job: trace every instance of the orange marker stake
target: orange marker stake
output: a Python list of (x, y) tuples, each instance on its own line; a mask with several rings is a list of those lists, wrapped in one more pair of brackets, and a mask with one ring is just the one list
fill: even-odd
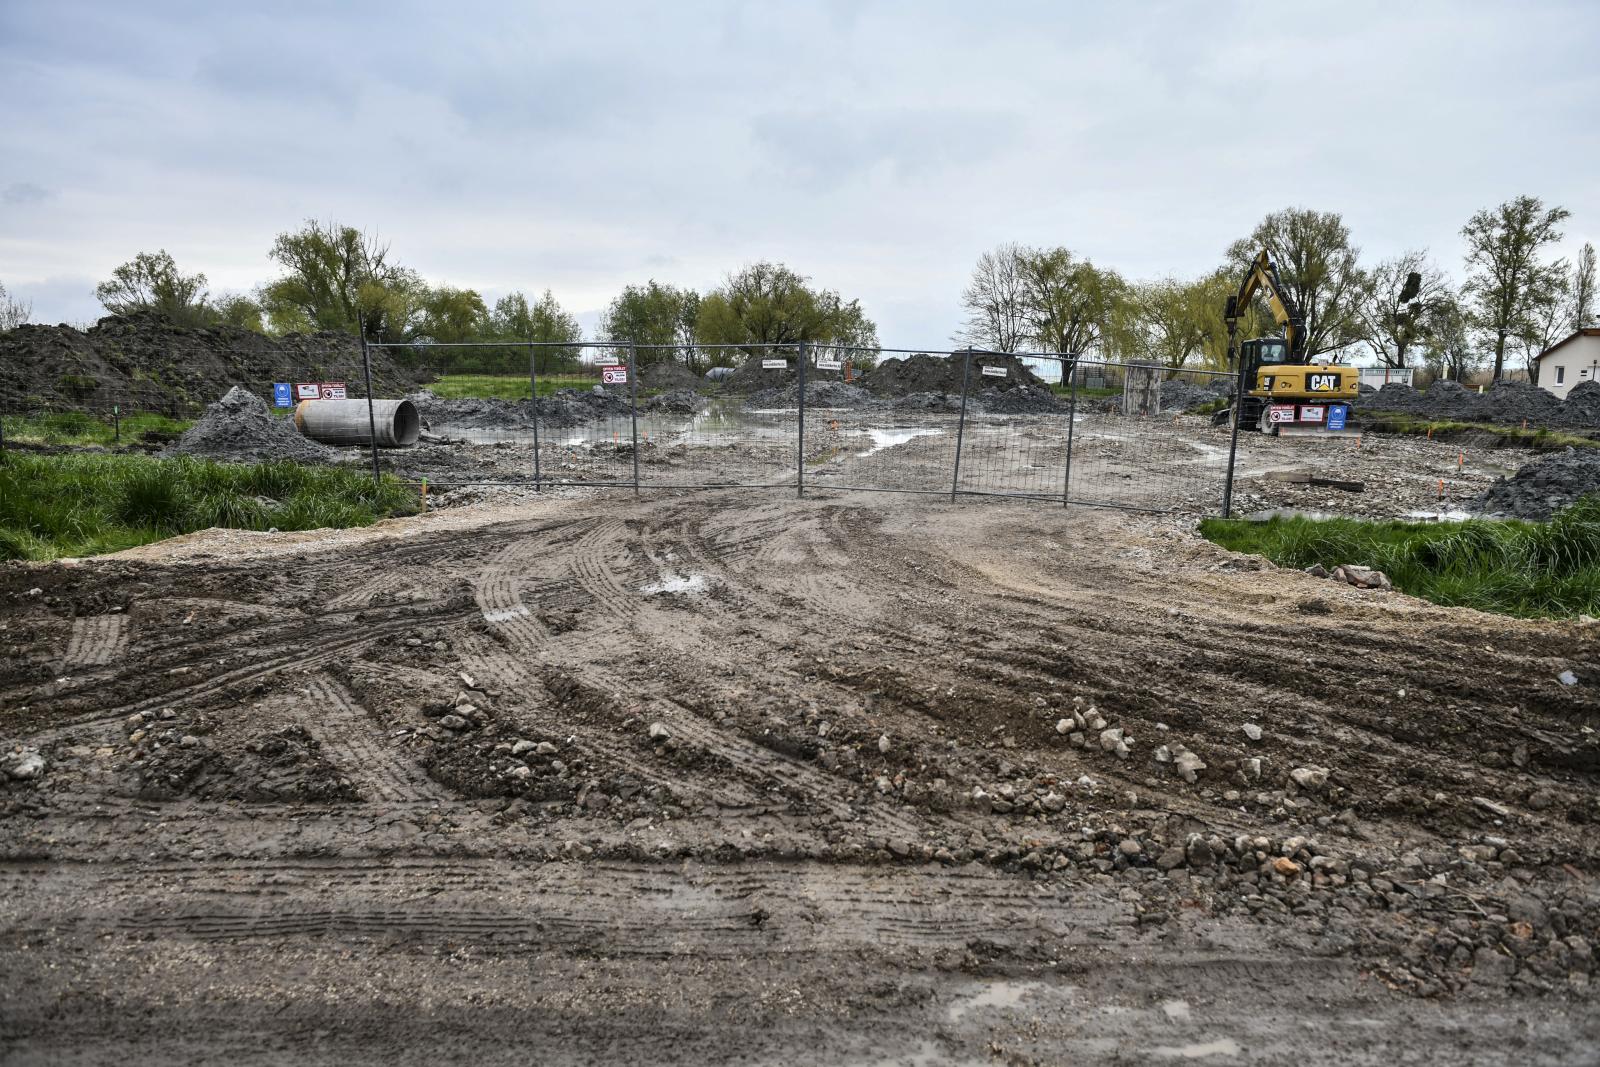
[(1462, 450), (1458, 459), (1458, 474), (1464, 469), (1464, 450)]
[(427, 482), (425, 478), (421, 482), (421, 510), (422, 514), (427, 514)]
[(1438, 483), (1438, 495), (1440, 500), (1442, 500), (1444, 495), (1443, 488), (1443, 481), (1441, 477)]
[(1431, 441), (1433, 431), (1433, 427), (1430, 425), (1427, 432), (1427, 438)]

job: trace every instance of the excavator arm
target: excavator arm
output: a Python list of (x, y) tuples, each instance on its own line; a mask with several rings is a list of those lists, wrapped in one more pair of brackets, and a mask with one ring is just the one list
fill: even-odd
[(1298, 307), (1279, 278), (1275, 265), (1266, 250), (1262, 250), (1251, 266), (1237, 294), (1228, 298), (1225, 314), (1231, 332), (1258, 290), (1265, 293), (1269, 309), (1274, 319), (1284, 331), (1289, 351), (1289, 363), (1305, 363), (1307, 343), (1305, 320)]

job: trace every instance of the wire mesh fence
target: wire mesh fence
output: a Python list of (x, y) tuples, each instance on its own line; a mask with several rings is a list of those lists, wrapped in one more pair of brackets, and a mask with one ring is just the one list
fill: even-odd
[[(534, 488), (578, 486), (655, 489), (788, 487), (799, 491), (854, 490), (1021, 498), (1076, 504), (1209, 514), (1225, 510), (1233, 459), (1231, 427), (1210, 417), (1230, 404), (1237, 382), (1232, 373), (1096, 361), (1063, 354), (859, 349), (802, 343), (729, 346), (634, 346), (617, 342), (354, 345), (343, 357), (324, 361), (253, 362), (235, 375), (246, 382), (222, 398), (199, 387), (149, 387), (114, 396), (71, 381), (50, 395), (0, 397), (0, 428), (10, 443), (171, 449), (187, 430), (199, 434), (198, 453), (224, 459), (278, 458), (362, 464), (437, 488), (517, 484)], [(294, 441), (321, 452), (279, 455)]]

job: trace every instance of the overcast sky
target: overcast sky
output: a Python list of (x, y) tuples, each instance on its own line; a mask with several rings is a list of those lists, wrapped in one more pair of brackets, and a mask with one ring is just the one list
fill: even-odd
[(487, 297), (548, 288), (588, 326), (622, 285), (652, 279), (705, 289), (745, 262), (776, 259), (862, 303), (889, 347), (942, 346), (960, 324), (959, 295), (977, 254), (1004, 241), (1063, 245), (1134, 278), (1201, 273), (1268, 211), (1294, 204), (1341, 212), (1368, 260), (1424, 245), (1459, 276), (1461, 225), (1473, 211), (1526, 192), (1571, 209), (1566, 250), (1600, 238), (1600, 4), (1593, 3), (948, 3), (373, 4), (236, 5), (0, 1), (0, 284), (33, 301), (35, 321), (89, 322), (100, 314), (91, 288), (136, 252), (164, 248), (219, 290), (249, 290), (275, 273), (265, 256), (275, 234), (314, 216), (372, 229), (430, 281), (477, 288)]

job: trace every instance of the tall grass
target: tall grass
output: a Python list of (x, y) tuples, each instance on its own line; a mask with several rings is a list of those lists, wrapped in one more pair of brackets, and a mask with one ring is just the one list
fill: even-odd
[(108, 415), (95, 415), (79, 412), (51, 412), (31, 415), (9, 415), (0, 420), (0, 427), (8, 441), (55, 445), (108, 445), (137, 443), (147, 431), (166, 435), (183, 433), (193, 422), (150, 413), (124, 414), (119, 423)]
[(230, 464), (185, 457), (166, 459), (127, 455), (35, 455), (9, 453), (0, 464), (0, 559), (45, 559), (116, 551), (176, 534), (215, 526), (262, 531), (272, 528), (286, 531), (367, 525), (384, 516), (414, 511), (417, 501), (410, 488), (389, 477), (379, 487), (361, 470), (300, 466), (292, 463)]
[[(440, 398), (494, 398), (511, 400), (528, 399), (532, 396), (530, 378), (526, 375), (481, 375), (464, 374), (443, 376), (426, 387)], [(587, 390), (600, 382), (597, 376), (541, 375), (539, 379), (539, 396), (548, 396), (560, 389), (572, 389)]]
[(1346, 562), (1383, 570), (1398, 589), (1434, 602), (1523, 617), (1570, 617), (1577, 614), (1600, 615), (1600, 495), (1581, 499), (1546, 523), (1488, 520), (1447, 523), (1370, 522), (1350, 519), (1277, 518), (1261, 524), (1238, 520), (1207, 520), (1200, 525), (1203, 536), (1232, 550), (1263, 555), (1279, 565), (1302, 568), (1318, 563), (1329, 569)]

